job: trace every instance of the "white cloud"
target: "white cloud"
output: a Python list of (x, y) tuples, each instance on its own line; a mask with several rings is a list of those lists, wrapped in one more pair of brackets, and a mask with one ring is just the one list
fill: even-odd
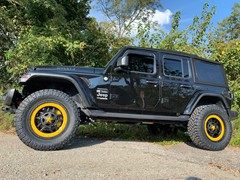
[[(166, 25), (170, 23), (171, 21), (171, 16), (174, 14), (168, 9), (164, 11), (163, 12), (158, 10), (156, 10), (154, 14), (150, 15), (150, 17), (149, 17), (147, 22), (152, 22), (150, 23), (154, 24), (155, 28), (160, 28), (164, 31), (168, 31), (167, 30), (164, 25)], [(144, 23), (140, 21), (136, 21), (132, 24), (132, 28), (130, 34), (132, 35), (130, 36), (135, 36), (137, 33), (137, 31), (139, 23)], [(151, 34), (154, 33), (155, 29), (154, 31), (153, 25), (150, 31)]]
[(158, 10), (156, 10), (154, 14), (151, 16), (149, 20), (153, 22), (157, 22), (159, 26), (162, 26), (170, 23), (170, 20), (173, 13), (168, 9), (166, 10), (163, 12), (162, 12)]

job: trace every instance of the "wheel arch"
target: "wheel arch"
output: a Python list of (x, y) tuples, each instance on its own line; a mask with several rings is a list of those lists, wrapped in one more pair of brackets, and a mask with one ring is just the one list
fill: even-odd
[(82, 106), (83, 107), (89, 107), (94, 105), (94, 99), (89, 96), (91, 93), (87, 87), (83, 79), (73, 76), (61, 75), (57, 74), (31, 74), (31, 76), (26, 82), (22, 82), (23, 86), (24, 84), (23, 90), (23, 94), (25, 97), (39, 90), (48, 89), (54, 89), (59, 90), (67, 94), (72, 97), (74, 97), (74, 101), (76, 101), (78, 105)]
[(229, 117), (229, 113), (228, 110), (230, 109), (229, 105), (224, 97), (218, 94), (210, 93), (203, 93), (201, 94), (195, 95), (190, 101), (187, 106), (184, 112), (184, 114), (186, 114), (191, 115), (195, 108), (201, 105), (215, 104), (226, 110), (226, 111)]

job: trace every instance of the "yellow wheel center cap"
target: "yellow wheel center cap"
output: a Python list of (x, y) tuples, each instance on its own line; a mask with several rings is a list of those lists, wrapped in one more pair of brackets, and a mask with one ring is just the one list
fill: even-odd
[(49, 124), (53, 119), (51, 117), (47, 117), (46, 120)]
[(217, 128), (213, 125), (212, 124), (211, 128), (213, 131)]

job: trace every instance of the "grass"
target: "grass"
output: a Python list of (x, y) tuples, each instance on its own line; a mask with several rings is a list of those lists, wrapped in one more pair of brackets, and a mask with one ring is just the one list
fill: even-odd
[[(184, 134), (183, 132), (179, 131), (177, 133), (169, 134), (160, 134), (158, 137), (150, 135), (148, 131), (146, 126), (129, 125), (115, 124), (99, 123), (95, 123), (93, 124), (87, 125), (83, 125), (79, 126), (77, 133), (81, 136), (106, 139), (120, 139), (124, 140), (145, 141), (152, 142), (163, 145), (172, 145), (177, 144), (181, 142), (188, 142), (190, 141), (189, 137)], [(237, 119), (233, 121), (232, 122), (233, 132), (231, 142), (230, 140), (230, 145), (235, 146), (240, 146), (240, 118)]]
[(230, 144), (231, 145), (236, 146), (240, 146), (240, 118), (237, 119), (232, 122), (233, 132), (232, 138)]
[(9, 131), (13, 132), (14, 130), (13, 125), (14, 115), (9, 113), (3, 112), (2, 109), (3, 104), (1, 100), (1, 98), (3, 94), (3, 89), (4, 88), (0, 87), (0, 131)]
[[(13, 120), (14, 116), (13, 114), (2, 112), (0, 109), (0, 130), (3, 131), (8, 131), (13, 129)], [(1, 104), (0, 107), (1, 109)]]
[(165, 134), (160, 134), (158, 137), (150, 135), (147, 129), (147, 126), (141, 125), (125, 125), (121, 124), (99, 123), (93, 123), (95, 124), (85, 125), (80, 125), (77, 132), (78, 135), (83, 136), (96, 138), (107, 139), (127, 140), (138, 141), (145, 141), (152, 142), (163, 145), (172, 145), (177, 144), (181, 142), (185, 142), (190, 141), (189, 139), (183, 132), (179, 131), (177, 133)]

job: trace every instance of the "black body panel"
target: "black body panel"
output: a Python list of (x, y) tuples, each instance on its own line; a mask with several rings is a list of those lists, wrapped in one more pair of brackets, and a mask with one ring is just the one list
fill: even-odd
[[(237, 113), (231, 111), (231, 103), (233, 99), (233, 95), (229, 90), (224, 70), (222, 64), (217, 62), (207, 60), (194, 55), (173, 51), (154, 49), (131, 47), (123, 47), (104, 68), (75, 67), (71, 66), (48, 66), (34, 67), (20, 78), (20, 84), (24, 86), (22, 94), (23, 99), (33, 92), (42, 89), (58, 89), (70, 95), (88, 118), (97, 119), (114, 119), (127, 121), (131, 122), (132, 120), (142, 122), (147, 120), (152, 122), (171, 121), (176, 121), (183, 122), (188, 121), (189, 117), (193, 111), (199, 104), (210, 103), (218, 104), (224, 108), (228, 113), (229, 119), (233, 119), (237, 117)], [(204, 73), (198, 66), (209, 67), (207, 76), (202, 75), (200, 78), (199, 74)], [(7, 105), (16, 103), (13, 97), (9, 95), (6, 101)], [(215, 76), (210, 71), (215, 67), (221, 76)]]

